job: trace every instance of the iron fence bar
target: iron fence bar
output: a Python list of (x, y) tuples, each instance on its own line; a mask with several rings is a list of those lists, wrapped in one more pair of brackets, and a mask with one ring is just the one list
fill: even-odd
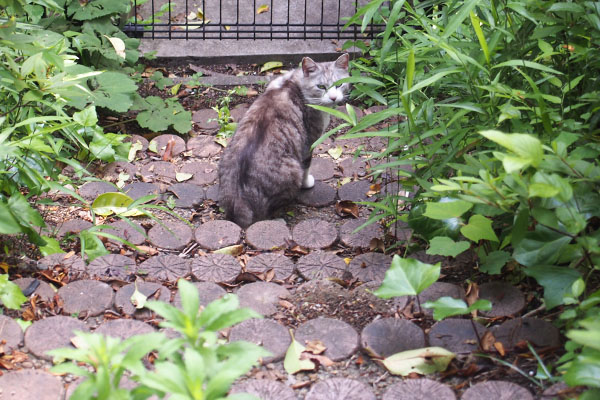
[[(171, 11), (171, 0), (168, 0), (168, 20), (169, 24), (170, 24), (172, 20)], [(171, 29), (169, 29), (169, 39), (171, 39), (171, 33), (170, 35)]]
[(188, 30), (189, 25), (189, 21), (188, 17), (189, 13), (188, 8), (188, 1), (186, 0), (185, 3), (185, 12), (186, 34), (186, 40), (188, 40), (189, 39), (188, 34), (189, 28)]

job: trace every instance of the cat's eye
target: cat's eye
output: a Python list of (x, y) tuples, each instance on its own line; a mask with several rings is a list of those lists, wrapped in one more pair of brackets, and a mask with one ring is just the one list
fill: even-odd
[(323, 90), (327, 90), (327, 89), (326, 85), (320, 84), (316, 86), (318, 87), (316, 88)]

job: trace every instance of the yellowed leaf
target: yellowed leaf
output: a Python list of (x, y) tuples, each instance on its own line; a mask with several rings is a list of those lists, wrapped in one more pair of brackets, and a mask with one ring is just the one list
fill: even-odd
[(257, 15), (263, 13), (268, 12), (269, 10), (269, 5), (260, 5), (257, 9)]

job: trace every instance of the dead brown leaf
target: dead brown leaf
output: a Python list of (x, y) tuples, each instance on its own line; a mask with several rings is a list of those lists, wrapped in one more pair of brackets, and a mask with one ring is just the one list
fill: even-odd
[(291, 252), (296, 254), (303, 255), (307, 255), (309, 254), (309, 250), (306, 248), (299, 245), (296, 245), (290, 249)]
[(335, 210), (338, 215), (343, 216), (350, 215), (355, 218), (359, 218), (359, 208), (357, 204), (351, 201), (345, 200), (341, 201), (338, 201), (335, 206)]
[(491, 351), (496, 342), (496, 340), (494, 336), (491, 331), (486, 331), (482, 337), (481, 338), (481, 344), (482, 350), (487, 351)]
[(314, 362), (316, 362), (323, 366), (328, 367), (334, 364), (334, 362), (329, 358), (323, 355), (316, 355), (311, 353), (303, 352), (300, 358), (303, 359), (308, 359)]
[(279, 300), (278, 304), (282, 307), (288, 309), (294, 309), (295, 307), (292, 303), (286, 300)]
[(380, 192), (381, 190), (381, 186), (379, 183), (375, 183), (375, 184), (370, 185), (370, 190), (366, 193), (368, 197), (370, 197)]
[(494, 342), (494, 347), (498, 353), (502, 356), (505, 356), (506, 352), (502, 343), (500, 342)]
[(372, 238), (369, 244), (370, 251), (380, 250), (382, 253), (385, 252), (385, 246), (384, 241), (378, 238)]
[(479, 299), (479, 286), (475, 283), (470, 283), (467, 289), (466, 297), (467, 303), (470, 306), (474, 303)]
[(158, 250), (155, 248), (149, 246), (143, 245), (138, 245), (137, 248), (142, 252), (144, 252), (148, 254), (149, 255), (154, 255), (158, 254)]
[(324, 343), (319, 340), (311, 340), (307, 342), (305, 347), (306, 351), (316, 355), (321, 354), (326, 350), (326, 345), (325, 347)]

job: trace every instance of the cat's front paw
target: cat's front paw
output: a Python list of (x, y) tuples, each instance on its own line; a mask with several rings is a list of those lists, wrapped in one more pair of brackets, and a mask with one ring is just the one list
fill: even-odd
[(302, 184), (302, 189), (309, 189), (313, 187), (314, 187), (315, 181), (313, 176), (309, 174), (307, 174)]

